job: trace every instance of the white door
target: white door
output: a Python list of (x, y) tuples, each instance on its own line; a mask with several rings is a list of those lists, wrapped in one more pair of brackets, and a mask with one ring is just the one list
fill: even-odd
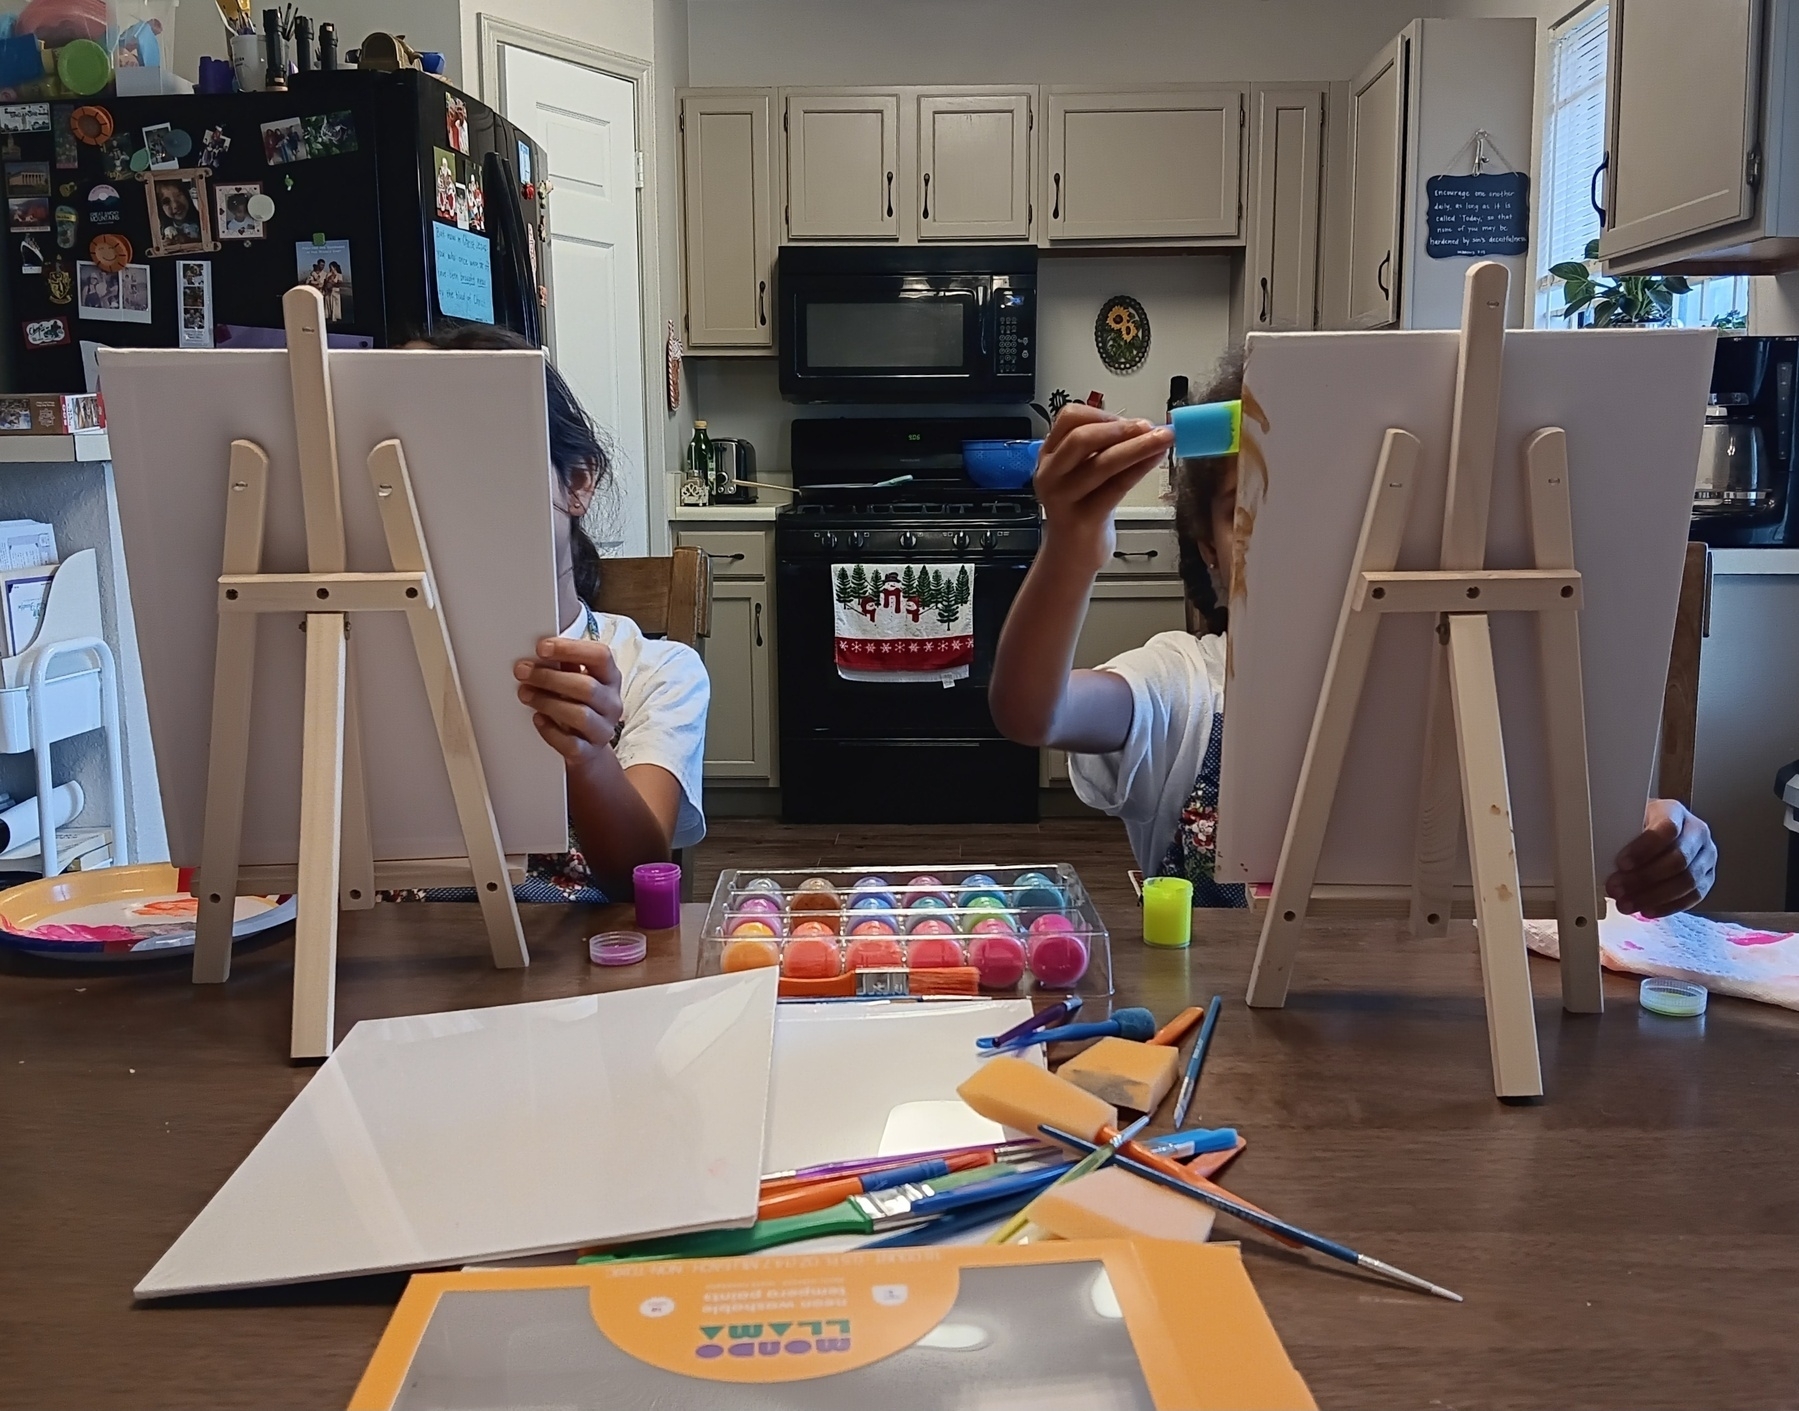
[(530, 134), (548, 153), (551, 292), (549, 327), (551, 355), (580, 402), (611, 443), (613, 457), (611, 484), (597, 497), (586, 524), (605, 555), (636, 557), (649, 553), (649, 479), (647, 470), (634, 84), (576, 64), (509, 45), (502, 46), (503, 114)]

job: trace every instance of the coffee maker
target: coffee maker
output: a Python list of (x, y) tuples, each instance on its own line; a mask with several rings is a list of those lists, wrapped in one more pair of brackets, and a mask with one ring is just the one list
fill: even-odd
[(1692, 538), (1716, 547), (1799, 546), (1799, 456), (1795, 456), (1795, 399), (1799, 394), (1799, 338), (1728, 335), (1718, 339), (1695, 487)]

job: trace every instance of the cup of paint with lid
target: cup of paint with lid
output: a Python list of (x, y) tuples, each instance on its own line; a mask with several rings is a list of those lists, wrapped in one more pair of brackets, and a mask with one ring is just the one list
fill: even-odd
[(835, 886), (825, 878), (813, 877), (804, 880), (788, 901), (790, 910), (796, 912), (839, 912), (842, 908), (842, 900)]
[(973, 873), (963, 879), (956, 901), (957, 908), (966, 908), (972, 905), (976, 899), (987, 899), (1004, 907), (1006, 903), (1006, 892), (991, 875), (983, 873)]
[(1030, 970), (1039, 983), (1048, 988), (1061, 989), (1074, 987), (1085, 973), (1089, 962), (1087, 942), (1073, 922), (1064, 913), (1052, 912), (1038, 917), (1028, 928), (1027, 957)]
[(1032, 871), (1020, 874), (1014, 881), (1011, 901), (1026, 926), (1041, 914), (1063, 911), (1067, 906), (1066, 896), (1060, 887), (1043, 872)]
[(960, 939), (948, 923), (930, 919), (911, 931), (907, 946), (907, 962), (912, 968), (925, 969), (963, 966), (966, 962), (966, 956)]
[(638, 926), (648, 930), (669, 929), (680, 926), (680, 903), (681, 869), (677, 863), (647, 863), (633, 868), (633, 895)]
[(841, 975), (843, 968), (843, 956), (834, 937), (808, 935), (794, 937), (788, 941), (781, 955), (781, 970), (783, 975), (797, 979), (829, 979)]
[(975, 934), (970, 938), (967, 949), (967, 962), (978, 971), (981, 988), (1002, 990), (1014, 988), (1023, 977), (1027, 964), (1026, 946), (1009, 929), (997, 928)]
[(1011, 910), (1002, 903), (986, 898), (977, 898), (961, 910), (961, 926), (964, 931), (971, 934), (977, 932), (985, 922), (998, 922), (1008, 931), (1016, 930)]

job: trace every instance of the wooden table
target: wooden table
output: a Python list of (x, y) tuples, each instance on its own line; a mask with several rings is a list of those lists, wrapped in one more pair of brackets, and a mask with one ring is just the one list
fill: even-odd
[[(1313, 926), (1286, 1010), (1250, 1012), (1242, 1002), (1255, 936), (1247, 915), (1203, 912), (1192, 952), (1152, 952), (1139, 944), (1127, 906), (1110, 900), (1120, 1001), (1147, 1004), (1162, 1018), (1221, 989), (1228, 997), (1194, 1119), (1241, 1126), (1251, 1141), (1227, 1183), (1269, 1209), (1463, 1292), (1461, 1307), (1414, 1295), (1244, 1234), (1247, 1265), (1291, 1354), (1322, 1406), (1791, 1406), (1799, 1388), (1799, 1013), (1717, 999), (1703, 1022), (1658, 1020), (1637, 1010), (1634, 981), (1608, 975), (1604, 1018), (1563, 1016), (1553, 964), (1532, 960), (1548, 1099), (1522, 1108), (1493, 1100), (1472, 933), (1461, 925), (1446, 942), (1412, 943), (1386, 922)], [(0, 1199), (7, 1249), (0, 1298), (0, 1405), (42, 1407), (333, 1407), (346, 1403), (403, 1283), (387, 1277), (134, 1307), (130, 1291), (310, 1077), (286, 1061), (291, 943), (241, 953), (228, 987), (193, 988), (180, 965), (124, 974), (0, 974)], [(394, 905), (345, 916), (338, 1033), (364, 1018), (521, 1001), (682, 977), (692, 972), (673, 932), (657, 936), (645, 965), (620, 974), (589, 966), (582, 938), (610, 916), (574, 908), (524, 907), (534, 963), (528, 971), (495, 972), (474, 907)]]

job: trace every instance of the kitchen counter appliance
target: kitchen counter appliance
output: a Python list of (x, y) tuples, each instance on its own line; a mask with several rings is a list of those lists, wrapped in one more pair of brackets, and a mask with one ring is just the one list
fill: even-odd
[(1799, 460), (1796, 451), (1795, 397), (1799, 392), (1799, 337), (1741, 336), (1719, 337), (1696, 477), (1692, 537), (1716, 547), (1799, 546)]
[[(964, 439), (1022, 439), (1030, 434), (1029, 420), (1010, 417), (799, 419), (793, 423), (792, 465), (798, 500), (775, 515), (779, 723), (783, 821), (815, 823), (952, 823), (1036, 821), (1039, 752), (1005, 740), (991, 720), (986, 694), (998, 634), (1041, 540), (1037, 505), (1031, 493), (981, 490), (963, 476), (960, 445)], [(836, 666), (833, 585), (837, 568), (859, 564), (970, 565), (973, 572), (973, 658), (968, 677), (951, 683), (845, 680)], [(876, 484), (903, 475), (912, 479), (886, 489)]]

